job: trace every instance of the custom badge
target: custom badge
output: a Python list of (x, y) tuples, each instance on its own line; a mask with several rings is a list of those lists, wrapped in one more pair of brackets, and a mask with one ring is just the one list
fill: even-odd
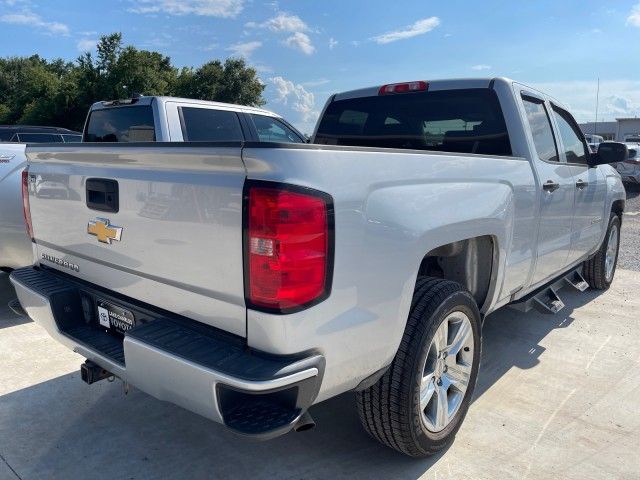
[(87, 233), (97, 237), (98, 241), (102, 243), (110, 244), (114, 241), (120, 241), (121, 239), (123, 228), (111, 225), (109, 219), (101, 218), (97, 218), (94, 220), (89, 220), (87, 227)]

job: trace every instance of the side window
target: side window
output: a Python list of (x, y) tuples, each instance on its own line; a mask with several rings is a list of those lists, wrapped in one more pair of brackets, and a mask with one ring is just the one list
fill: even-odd
[(532, 133), (536, 151), (540, 159), (544, 161), (559, 161), (559, 158), (551, 124), (546, 108), (543, 102), (532, 97), (523, 96), (523, 101), (530, 129)]
[(290, 128), (276, 118), (260, 115), (250, 114), (257, 131), (259, 141), (264, 142), (298, 143), (302, 143), (303, 139)]
[(217, 110), (213, 109), (192, 107), (179, 107), (181, 124), (184, 141), (188, 141), (199, 142), (203, 141), (210, 142), (226, 142), (243, 141), (244, 139), (237, 113), (231, 111)]
[(575, 122), (569, 113), (556, 107), (553, 107), (554, 114), (562, 140), (564, 147), (564, 152), (568, 163), (576, 163), (587, 164), (588, 152), (583, 140), (582, 135)]

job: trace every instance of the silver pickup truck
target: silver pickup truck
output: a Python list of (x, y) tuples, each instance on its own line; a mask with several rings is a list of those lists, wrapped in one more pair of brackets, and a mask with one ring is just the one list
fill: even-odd
[[(28, 146), (29, 167), (24, 180), (25, 211), (36, 254), (36, 266), (14, 271), (10, 276), (24, 310), (53, 337), (88, 359), (80, 369), (87, 384), (113, 375), (161, 400), (172, 402), (247, 436), (264, 439), (313, 426), (309, 406), (348, 391), (355, 391), (359, 415), (366, 430), (379, 441), (410, 456), (421, 457), (442, 449), (453, 439), (469, 407), (480, 364), (482, 321), (490, 312), (509, 304), (525, 310), (534, 306), (553, 313), (561, 308), (560, 287), (607, 289), (615, 272), (625, 194), (618, 172), (607, 164), (624, 160), (628, 152), (624, 144), (605, 143), (592, 155), (574, 119), (559, 102), (525, 85), (505, 78), (398, 83), (342, 93), (328, 99), (310, 145), (261, 142), (40, 145)], [(57, 202), (32, 194), (33, 179), (64, 176), (75, 195)]]

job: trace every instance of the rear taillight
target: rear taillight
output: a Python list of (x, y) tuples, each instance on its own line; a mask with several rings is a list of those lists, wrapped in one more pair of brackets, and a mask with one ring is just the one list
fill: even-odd
[(333, 239), (333, 210), (331, 198), (325, 194), (314, 190), (264, 182), (253, 182), (247, 185), (245, 199), (246, 205), (245, 261), (246, 271), (246, 303), (252, 308), (279, 313), (289, 313), (315, 304), (327, 297), (331, 287)]
[(392, 84), (384, 85), (379, 89), (379, 95), (405, 93), (424, 91), (428, 90), (428, 83), (424, 81), (415, 81), (413, 82), (408, 82)]
[(28, 235), (33, 241), (33, 230), (31, 216), (30, 211), (29, 192), (28, 172), (26, 168), (22, 173), (22, 188), (23, 210), (24, 217), (26, 229)]

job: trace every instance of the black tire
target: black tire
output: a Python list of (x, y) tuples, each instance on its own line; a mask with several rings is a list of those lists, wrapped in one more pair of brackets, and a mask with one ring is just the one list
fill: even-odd
[[(409, 316), (401, 343), (392, 364), (383, 376), (371, 387), (356, 393), (358, 413), (365, 430), (376, 440), (404, 454), (418, 458), (432, 455), (450, 444), (461, 425), (469, 407), (477, 377), (481, 353), (481, 317), (474, 297), (461, 285), (451, 281), (428, 277), (418, 277)], [(449, 314), (456, 311), (463, 311), (470, 320), (474, 342), (470, 381), (458, 411), (444, 429), (437, 433), (429, 431), (424, 424), (420, 404), (420, 386), (424, 363), (436, 330)]]
[[(597, 253), (591, 258), (584, 262), (583, 271), (583, 276), (591, 288), (599, 290), (605, 290), (609, 288), (614, 278), (617, 264), (620, 242), (621, 224), (620, 217), (612, 212), (610, 218), (606, 234), (602, 243)], [(612, 272), (609, 278), (607, 278), (606, 271), (606, 259), (608, 243), (612, 228), (617, 228), (617, 244), (615, 252), (615, 258)]]

